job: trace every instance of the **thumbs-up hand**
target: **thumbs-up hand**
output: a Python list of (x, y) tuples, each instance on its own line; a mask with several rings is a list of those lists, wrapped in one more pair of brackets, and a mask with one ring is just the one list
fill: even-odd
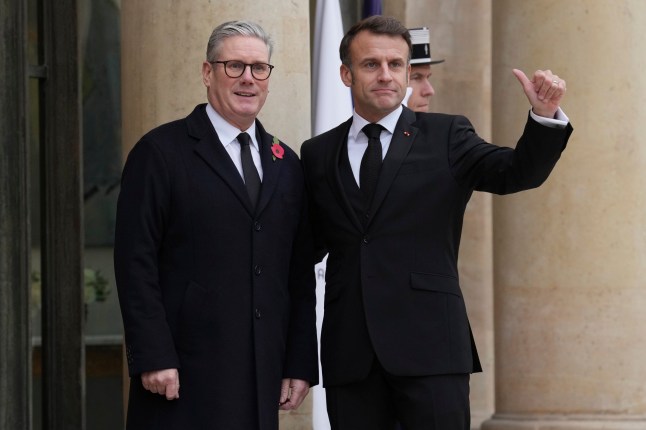
[(566, 82), (550, 71), (552, 70), (537, 70), (533, 75), (531, 81), (522, 70), (513, 69), (514, 74), (520, 83), (532, 107), (534, 114), (548, 118), (553, 119), (560, 105), (560, 103), (566, 91)]

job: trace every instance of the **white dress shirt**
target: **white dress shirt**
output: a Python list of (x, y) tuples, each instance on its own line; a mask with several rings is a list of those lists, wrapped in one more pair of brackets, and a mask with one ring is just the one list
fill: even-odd
[(213, 108), (210, 104), (207, 104), (206, 109), (207, 114), (223, 146), (231, 158), (233, 162), (244, 181), (244, 177), (242, 168), (240, 144), (237, 140), (237, 136), (243, 132), (248, 133), (251, 139), (250, 146), (250, 151), (261, 181), (263, 178), (263, 173), (259, 149), (259, 144), (256, 138), (256, 131), (255, 120), (248, 129), (242, 131), (229, 123), (220, 115)]
[[(361, 186), (359, 177), (361, 161), (366, 149), (368, 145), (368, 138), (362, 131), (363, 127), (370, 123), (359, 115), (355, 110), (353, 113), (353, 120), (349, 131), (347, 145), (350, 164), (356, 183)], [(403, 107), (400, 105), (397, 109), (377, 122), (385, 128), (381, 132), (380, 139), (382, 146), (382, 160), (385, 157), (391, 142), (394, 131), (402, 111)]]

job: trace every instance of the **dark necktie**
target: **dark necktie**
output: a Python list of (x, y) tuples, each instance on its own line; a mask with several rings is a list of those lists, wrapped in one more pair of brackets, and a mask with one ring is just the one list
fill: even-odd
[(255, 207), (260, 189), (261, 183), (259, 175), (252, 158), (250, 147), (250, 136), (245, 132), (238, 134), (237, 139), (240, 144), (241, 154), (241, 159), (244, 181), (253, 207)]
[(368, 138), (368, 146), (363, 156), (360, 167), (360, 188), (366, 200), (366, 204), (369, 205), (372, 199), (377, 182), (382, 162), (382, 148), (380, 140), (380, 134), (383, 127), (375, 123), (365, 125), (362, 130)]

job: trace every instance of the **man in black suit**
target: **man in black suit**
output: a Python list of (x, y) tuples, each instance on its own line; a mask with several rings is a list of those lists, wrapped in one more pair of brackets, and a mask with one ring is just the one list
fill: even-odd
[(374, 16), (355, 24), (345, 35), (340, 45), (342, 81), (352, 90), (355, 110), (351, 119), (337, 127), (304, 143), (301, 152), (310, 202), (310, 210), (321, 256), (329, 252), (326, 274), (325, 309), (321, 343), (321, 357), (329, 417), (334, 430), (392, 430), (398, 420), (406, 430), (469, 430), (469, 374), (481, 369), (458, 280), (457, 259), (465, 206), (474, 190), (505, 194), (539, 186), (548, 176), (564, 149), (572, 128), (559, 107), (566, 83), (549, 71), (536, 71), (531, 80), (518, 70), (513, 70), (532, 107), (525, 129), (515, 149), (492, 145), (478, 137), (466, 117), (413, 112), (400, 104), (406, 91), (411, 47), (409, 33), (403, 25), (390, 17)]
[(161, 126), (144, 135), (130, 153), (124, 169), (117, 211), (115, 250), (115, 271), (125, 331), (126, 353), (131, 378), (127, 429), (185, 429), (278, 430), (278, 409), (296, 409), (318, 378), (313, 257), (303, 174), (297, 154), (265, 130), (256, 117), (267, 98), (272, 41), (259, 25), (245, 21), (232, 21), (214, 28), (201, 69), (209, 103), (198, 105), (188, 117)]

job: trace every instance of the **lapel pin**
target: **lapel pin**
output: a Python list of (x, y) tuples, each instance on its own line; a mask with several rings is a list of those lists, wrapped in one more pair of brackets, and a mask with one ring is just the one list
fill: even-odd
[(403, 132), (405, 136), (409, 137), (410, 136), (410, 132), (406, 131)]

